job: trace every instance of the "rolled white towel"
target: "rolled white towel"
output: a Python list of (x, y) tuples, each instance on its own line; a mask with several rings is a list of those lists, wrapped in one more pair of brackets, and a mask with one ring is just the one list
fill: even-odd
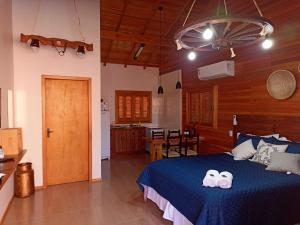
[(219, 172), (216, 170), (208, 170), (205, 177), (204, 176), (203, 182), (203, 186), (208, 187), (217, 187), (218, 185), (219, 176), (220, 176)]
[(220, 173), (220, 179), (219, 177), (218, 183), (217, 185), (221, 188), (226, 189), (230, 189), (232, 186), (233, 176), (230, 172), (224, 171)]

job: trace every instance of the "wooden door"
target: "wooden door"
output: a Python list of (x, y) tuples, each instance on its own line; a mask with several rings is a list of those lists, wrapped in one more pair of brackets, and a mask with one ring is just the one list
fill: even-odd
[(206, 93), (201, 93), (201, 110), (200, 108), (201, 114), (201, 124), (206, 125), (212, 125), (213, 119), (213, 100), (212, 93), (210, 92), (204, 92)]
[(44, 174), (46, 181), (46, 185), (51, 185), (89, 180), (89, 151), (90, 147), (89, 120), (89, 104), (90, 80), (84, 79), (85, 80), (65, 78), (67, 79), (60, 79), (44, 78), (44, 116), (43, 120), (44, 126), (44, 153), (45, 161)]

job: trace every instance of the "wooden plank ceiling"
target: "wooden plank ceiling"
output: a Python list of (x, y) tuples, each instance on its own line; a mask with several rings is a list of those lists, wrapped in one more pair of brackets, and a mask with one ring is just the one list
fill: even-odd
[[(177, 52), (173, 37), (177, 29), (181, 27), (191, 5), (194, 0), (101, 0), (101, 60), (104, 64), (109, 63), (114, 63), (128, 65), (138, 65), (146, 67), (159, 67), (160, 65), (170, 67), (176, 64), (176, 58), (180, 57), (184, 51)], [(205, 18), (216, 14), (219, 0), (197, 0), (194, 8), (188, 20), (188, 23), (198, 19)], [(253, 4), (252, 0), (227, 0), (228, 9), (230, 14), (248, 16), (257, 16), (258, 14)], [(162, 62), (160, 59), (159, 49), (160, 37), (160, 13), (158, 9), (159, 5), (164, 7), (162, 51)], [(278, 0), (256, 0), (264, 13), (264, 8), (266, 8), (271, 5), (276, 6)], [(138, 59), (134, 61), (134, 56), (138, 49), (141, 43), (145, 43), (145, 47)], [(283, 9), (279, 9), (264, 15), (267, 17), (274, 13), (279, 13)], [(172, 70), (172, 68), (168, 68), (165, 70)], [(292, 2), (299, 0), (290, 0)], [(168, 65), (170, 61), (172, 65)]]

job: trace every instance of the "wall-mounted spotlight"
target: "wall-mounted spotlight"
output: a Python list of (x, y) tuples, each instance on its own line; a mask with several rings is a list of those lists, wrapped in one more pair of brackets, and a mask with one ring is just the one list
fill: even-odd
[(133, 58), (135, 60), (137, 60), (142, 52), (145, 46), (144, 42), (143, 44), (142, 42), (139, 47), (139, 48), (135, 54)]
[(85, 55), (85, 47), (83, 46), (78, 46), (78, 48), (76, 54), (79, 55)]
[(35, 39), (31, 39), (30, 47), (33, 48), (39, 48), (40, 47), (39, 40)]

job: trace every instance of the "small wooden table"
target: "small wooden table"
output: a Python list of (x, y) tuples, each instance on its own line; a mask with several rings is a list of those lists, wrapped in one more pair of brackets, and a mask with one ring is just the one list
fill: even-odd
[[(163, 158), (162, 150), (163, 152), (163, 144), (167, 144), (167, 139), (159, 138), (161, 139), (154, 139), (147, 137), (145, 138), (146, 142), (150, 143), (150, 161), (159, 160)], [(188, 142), (195, 142), (197, 139), (197, 137), (191, 137), (193, 138), (188, 138)], [(204, 137), (199, 136), (199, 144), (203, 139), (204, 141)], [(198, 152), (198, 149), (195, 150)], [(196, 149), (196, 146), (195, 147)]]

